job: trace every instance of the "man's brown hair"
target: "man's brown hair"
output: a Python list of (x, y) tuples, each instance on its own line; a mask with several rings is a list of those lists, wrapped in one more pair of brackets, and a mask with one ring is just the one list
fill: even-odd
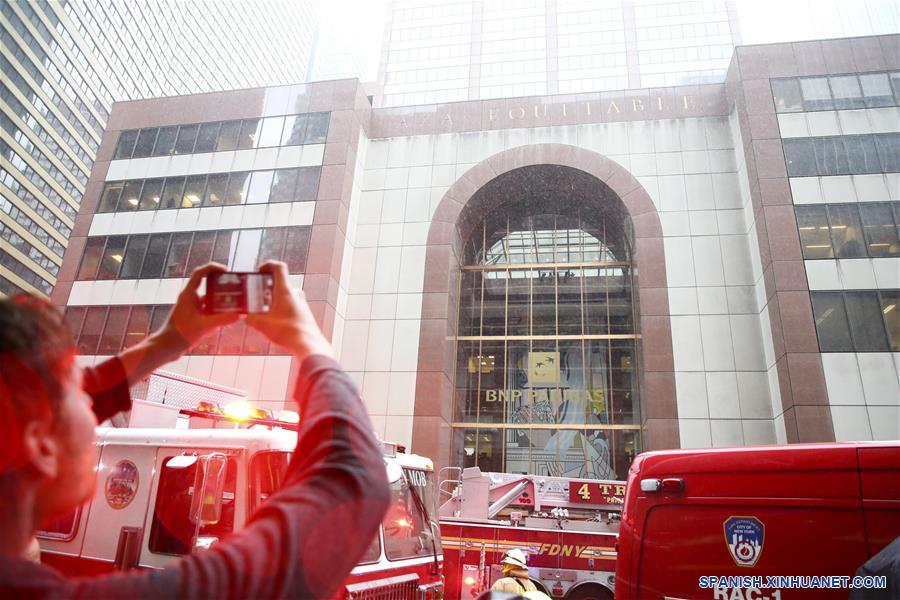
[(20, 295), (13, 298), (0, 299), (0, 474), (16, 464), (19, 451), (21, 427), (33, 419), (49, 417), (55, 421), (59, 411), (59, 406), (74, 363), (75, 347), (73, 337), (60, 312), (46, 300), (30, 295)]

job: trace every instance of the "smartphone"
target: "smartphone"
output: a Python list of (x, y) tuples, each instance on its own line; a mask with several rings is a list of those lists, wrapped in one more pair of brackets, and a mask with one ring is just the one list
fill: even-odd
[(272, 302), (274, 282), (272, 275), (268, 273), (250, 272), (213, 272), (206, 276), (206, 296), (205, 309), (207, 313), (224, 313), (231, 312), (244, 314), (253, 313), (264, 313), (269, 311)]

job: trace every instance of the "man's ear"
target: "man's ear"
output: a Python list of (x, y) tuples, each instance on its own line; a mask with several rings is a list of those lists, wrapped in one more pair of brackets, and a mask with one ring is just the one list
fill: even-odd
[(22, 442), (23, 462), (28, 465), (44, 478), (49, 479), (55, 478), (58, 472), (59, 448), (52, 426), (48, 419), (33, 419), (26, 424), (22, 433)]

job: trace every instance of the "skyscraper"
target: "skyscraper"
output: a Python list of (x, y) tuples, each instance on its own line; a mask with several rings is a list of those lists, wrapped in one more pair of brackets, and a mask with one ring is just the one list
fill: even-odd
[(561, 93), (574, 93), (717, 82), (723, 81), (733, 46), (740, 41), (734, 2), (716, 1), (648, 2), (603, 2), (525, 0), (509, 2), (396, 2), (391, 4), (379, 73), (383, 94), (376, 102), (377, 107)]
[(114, 101), (300, 82), (306, 79), (318, 17), (318, 0), (295, 2), (276, 0), (256, 3), (94, 0), (73, 2), (68, 0), (30, 2), (22, 0), (4, 0), (0, 17), (2, 40), (0, 106), (0, 293), (7, 294), (22, 289), (48, 294), (54, 285), (82, 196), (90, 184), (89, 176)]

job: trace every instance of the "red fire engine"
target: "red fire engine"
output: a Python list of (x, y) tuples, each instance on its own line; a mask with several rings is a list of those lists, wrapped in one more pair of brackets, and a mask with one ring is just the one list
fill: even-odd
[[(281, 479), (296, 443), (296, 424), (276, 419), (243, 403), (221, 410), (213, 403), (202, 403), (191, 409), (137, 400), (131, 415), (131, 428), (98, 427), (97, 489), (93, 500), (38, 534), (44, 562), (67, 574), (95, 574), (127, 568), (160, 568), (184, 555), (200, 552), (231, 532), (241, 528), (258, 505), (280, 487)], [(385, 444), (385, 465), (391, 485), (391, 505), (377, 536), (341, 591), (339, 598), (394, 598), (412, 600), (439, 598), (442, 592), (442, 553), (434, 500), (433, 466), (430, 459), (406, 453), (392, 444)], [(194, 398), (202, 383), (195, 380), (177, 382), (189, 385)]]
[(570, 600), (613, 599), (616, 551), (615, 547), (621, 508), (625, 494), (625, 481), (580, 480), (558, 477), (496, 473), (482, 473), (478, 467), (462, 469), (448, 500), (440, 507), (440, 519), (445, 559), (446, 597), (452, 600), (466, 600), (489, 588), (501, 575), (500, 564), (505, 552), (512, 548), (520, 548), (529, 554), (529, 575), (539, 590), (555, 597)]

